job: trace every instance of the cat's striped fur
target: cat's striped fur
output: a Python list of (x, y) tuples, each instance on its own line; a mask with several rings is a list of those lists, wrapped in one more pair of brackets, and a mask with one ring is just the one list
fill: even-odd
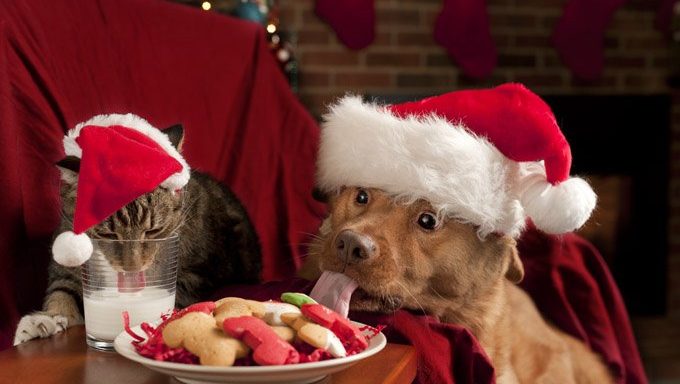
[[(261, 267), (260, 249), (256, 233), (244, 208), (232, 192), (205, 174), (193, 171), (189, 184), (179, 193), (173, 193), (160, 187), (128, 204), (101, 223), (86, 232), (91, 239), (127, 239), (164, 238), (176, 231), (179, 235), (179, 264), (176, 299), (176, 306), (183, 307), (206, 298), (212, 291), (220, 286), (232, 283), (252, 283), (258, 281)], [(42, 312), (26, 316), (20, 322), (14, 344), (36, 337), (46, 337), (66, 327), (83, 322), (83, 305), (80, 267), (71, 268), (60, 265), (52, 260), (49, 269), (48, 286)], [(61, 193), (62, 205), (62, 221), (55, 235), (71, 229), (76, 200), (78, 163), (70, 163), (61, 161), (62, 181)], [(134, 270), (149, 262), (155, 256), (139, 252), (128, 252), (117, 255), (106, 255), (110, 263), (121, 270)], [(169, 136), (175, 145), (181, 145), (182, 132), (176, 133), (179, 126), (175, 126)], [(22, 325), (30, 327), (41, 320), (44, 324), (34, 327), (21, 337)], [(141, 254), (131, 258), (130, 254)]]

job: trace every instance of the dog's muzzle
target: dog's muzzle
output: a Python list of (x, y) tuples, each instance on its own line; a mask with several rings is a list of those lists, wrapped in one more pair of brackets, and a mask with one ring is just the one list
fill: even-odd
[(351, 230), (343, 230), (337, 235), (336, 242), (337, 256), (347, 264), (355, 264), (369, 259), (377, 255), (378, 247), (371, 237), (361, 234)]

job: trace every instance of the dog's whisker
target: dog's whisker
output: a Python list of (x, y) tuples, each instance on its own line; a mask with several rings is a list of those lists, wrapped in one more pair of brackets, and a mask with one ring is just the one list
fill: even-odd
[(311, 237), (312, 239), (319, 240), (323, 240), (324, 238), (317, 233), (313, 233), (302, 231), (300, 231), (297, 233)]
[(430, 290), (433, 292), (439, 297), (443, 300), (445, 300), (447, 299), (443, 297), (434, 287), (430, 287)]
[(397, 280), (393, 280), (410, 296), (411, 296), (418, 307), (419, 307), (423, 314), (428, 314), (418, 300), (403, 283)]
[[(302, 242), (299, 244), (308, 247), (318, 247), (318, 244), (314, 242)], [(294, 244), (289, 244), (292, 245)]]
[[(428, 315), (428, 314), (420, 303), (417, 299), (410, 291), (405, 285), (397, 280), (394, 281), (411, 296), (422, 312), (423, 315)], [(432, 334), (431, 330), (429, 328), (425, 328), (428, 334)]]

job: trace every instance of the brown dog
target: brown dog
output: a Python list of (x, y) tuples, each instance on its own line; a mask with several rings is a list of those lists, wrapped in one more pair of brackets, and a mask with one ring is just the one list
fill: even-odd
[(391, 197), (377, 189), (345, 188), (336, 195), (329, 197), (330, 214), (320, 229), (320, 236), (313, 244), (310, 254), (310, 262), (302, 273), (309, 277), (313, 269), (341, 272), (354, 279), (360, 285), (351, 300), (351, 309), (390, 312), (401, 307), (425, 312), (439, 317), (442, 321), (466, 326), (476, 336), (492, 361), (499, 383), (612, 383), (613, 379), (601, 359), (581, 342), (544, 322), (528, 295), (514, 285), (523, 278), (524, 271), (512, 237), (491, 234), (481, 240), (474, 226), (453, 220), (439, 218), (428, 202), (420, 200), (410, 204), (395, 203)]

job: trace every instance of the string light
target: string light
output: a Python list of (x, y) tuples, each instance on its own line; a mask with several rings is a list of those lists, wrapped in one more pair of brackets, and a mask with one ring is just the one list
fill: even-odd
[(267, 25), (266, 29), (270, 34), (276, 32), (277, 29), (275, 25), (270, 23), (270, 24)]
[(211, 9), (211, 3), (208, 1), (204, 1), (201, 6), (203, 10), (207, 11)]

